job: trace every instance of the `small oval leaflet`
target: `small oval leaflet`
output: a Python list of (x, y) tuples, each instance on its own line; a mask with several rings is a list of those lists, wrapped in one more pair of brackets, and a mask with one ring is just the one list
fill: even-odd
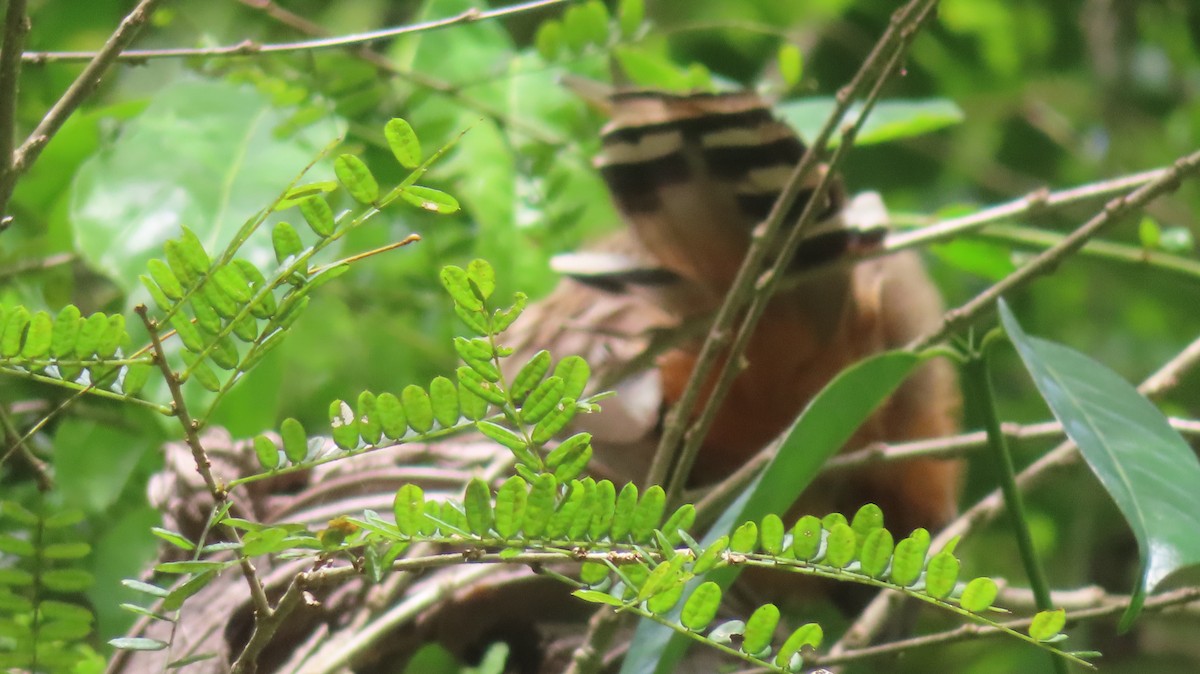
[(996, 598), (998, 590), (996, 582), (989, 577), (979, 577), (970, 581), (964, 589), (960, 598), (960, 604), (964, 609), (976, 613), (980, 613), (991, 607)]
[(379, 197), (379, 187), (377, 181), (368, 168), (356, 155), (342, 154), (337, 157), (334, 162), (334, 170), (337, 178), (356, 201), (365, 204), (373, 204)]
[(780, 620), (780, 611), (775, 605), (767, 603), (759, 607), (746, 622), (742, 650), (748, 654), (755, 655), (769, 648), (773, 634)]
[(721, 600), (722, 593), (720, 587), (714, 582), (708, 581), (696, 588), (683, 607), (680, 618), (681, 623), (688, 629), (694, 631), (700, 631), (707, 627), (715, 617)]
[(926, 574), (926, 591), (929, 595), (939, 599), (947, 597), (953, 590), (957, 581), (960, 564), (953, 554), (944, 551), (937, 554), (930, 560)]
[(393, 118), (387, 122), (384, 128), (385, 137), (389, 147), (397, 161), (405, 168), (412, 169), (420, 165), (422, 156), (419, 139), (409, 123), (401, 118)]
[(1059, 634), (1065, 625), (1066, 615), (1065, 610), (1060, 608), (1055, 610), (1038, 612), (1034, 617), (1029, 627), (1028, 632), (1033, 639), (1044, 642), (1052, 639)]
[(349, 404), (341, 400), (336, 400), (330, 403), (329, 412), (332, 438), (339, 447), (348, 450), (357, 447), (359, 437), (358, 426), (355, 413)]
[(406, 202), (422, 209), (441, 214), (451, 214), (460, 210), (459, 202), (452, 196), (439, 190), (423, 186), (413, 185), (401, 190), (400, 197)]
[(432, 429), (434, 421), (433, 408), (428, 394), (420, 387), (416, 385), (408, 385), (402, 391), (400, 396), (409, 424), (413, 430), (419, 433), (427, 433)]

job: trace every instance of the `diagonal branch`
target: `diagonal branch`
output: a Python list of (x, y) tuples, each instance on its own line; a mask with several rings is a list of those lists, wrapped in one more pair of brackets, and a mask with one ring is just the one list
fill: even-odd
[[(686, 434), (692, 434), (686, 442), (698, 444), (703, 440), (703, 431), (692, 425), (693, 411), (697, 409), (700, 394), (731, 340), (735, 323), (751, 300), (771, 252), (778, 249), (786, 216), (798, 197), (805, 179), (816, 167), (836, 129), (853, 102), (873, 89), (877, 90), (895, 71), (901, 57), (922, 23), (932, 14), (937, 0), (912, 0), (893, 14), (891, 23), (850, 83), (837, 93), (835, 108), (794, 171), (766, 220), (757, 227), (741, 268), (716, 317), (682, 396), (670, 412), (647, 479), (650, 484), (663, 484), (680, 461)], [(687, 476), (685, 471), (675, 470), (668, 493), (677, 495)], [(798, 237), (815, 214), (815, 209), (809, 208), (796, 225)], [(726, 369), (736, 366), (741, 354), (734, 352), (724, 359)], [(722, 400), (715, 390), (706, 404), (714, 409)], [(752, 319), (741, 330), (752, 331), (755, 323)], [(866, 118), (864, 114), (859, 116), (858, 124)], [(707, 426), (702, 418), (699, 426)]]
[(31, 134), (12, 155), (10, 170), (0, 170), (0, 218), (5, 213), (18, 177), (30, 168), (45, 147), (79, 105), (96, 89), (103, 76), (113, 64), (120, 53), (129, 45), (162, 0), (141, 0), (137, 6), (126, 16), (104, 45), (46, 114)]

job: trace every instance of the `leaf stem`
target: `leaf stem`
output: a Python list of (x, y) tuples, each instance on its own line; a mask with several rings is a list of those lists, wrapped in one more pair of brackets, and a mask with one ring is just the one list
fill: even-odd
[[(1052, 604), (1049, 582), (1038, 559), (1029, 528), (1022, 496), (1016, 482), (1014, 466), (1005, 435), (999, 419), (987, 358), (987, 349), (983, 348), (964, 364), (964, 384), (968, 397), (982, 416), (987, 434), (989, 447), (997, 469), (1000, 486), (1009, 515), (1019, 552), (1039, 610), (1052, 610)], [(1066, 663), (1056, 657), (1052, 657), (1057, 674), (1067, 674)]]

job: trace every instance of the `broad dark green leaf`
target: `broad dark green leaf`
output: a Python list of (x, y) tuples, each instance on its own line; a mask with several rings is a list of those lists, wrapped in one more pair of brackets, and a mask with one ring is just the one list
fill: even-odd
[(1187, 443), (1173, 430), (1162, 413), (1125, 380), (1100, 363), (1068, 347), (1025, 334), (1005, 302), (1001, 301), (999, 309), (1004, 327), (1045, 400), (1130, 525), (1137, 540), (1142, 564), (1142, 577), (1134, 591), (1135, 598), (1121, 623), (1126, 626), (1140, 611), (1140, 600), (1174, 572), (1200, 564), (1200, 470), (1200, 461)]

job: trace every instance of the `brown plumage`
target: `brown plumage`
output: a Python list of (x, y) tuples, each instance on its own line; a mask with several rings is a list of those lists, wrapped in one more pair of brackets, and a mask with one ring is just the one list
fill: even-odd
[[(678, 95), (633, 90), (609, 98), (612, 121), (604, 128), (602, 153), (595, 161), (630, 229), (601, 244), (597, 253), (567, 256), (557, 262), (569, 278), (519, 322), (528, 327), (517, 338), (522, 349), (546, 348), (556, 355), (583, 354), (600, 374), (601, 386), (614, 387), (620, 395), (604, 403), (605, 412), (580, 424), (593, 433), (597, 467), (616, 478), (643, 479), (661, 429), (661, 413), (681, 396), (703, 342), (703, 324), (719, 306), (749, 246), (751, 231), (766, 215), (805, 147), (792, 130), (774, 117), (764, 100), (751, 93)], [(867, 355), (905, 344), (936, 323), (942, 311), (940, 299), (914, 253), (904, 253), (848, 266), (832, 266), (809, 272), (772, 300), (746, 350), (747, 368), (740, 374), (712, 426), (689, 481), (706, 485), (728, 475), (789, 426), (810, 398), (842, 369)], [(959, 463), (924, 460), (872, 468), (819, 481), (800, 505), (811, 512), (838, 510), (851, 513), (864, 502), (877, 502), (899, 534), (915, 526), (937, 527), (954, 513), (960, 477)], [(957, 428), (958, 395), (953, 370), (947, 363), (929, 362), (856, 434), (849, 447), (950, 434)], [(870, 216), (846, 214), (846, 199), (838, 182), (820, 207), (821, 220), (808, 230), (790, 269), (799, 272), (881, 239), (882, 230)], [(788, 217), (797, 219), (820, 175), (813, 175)]]

